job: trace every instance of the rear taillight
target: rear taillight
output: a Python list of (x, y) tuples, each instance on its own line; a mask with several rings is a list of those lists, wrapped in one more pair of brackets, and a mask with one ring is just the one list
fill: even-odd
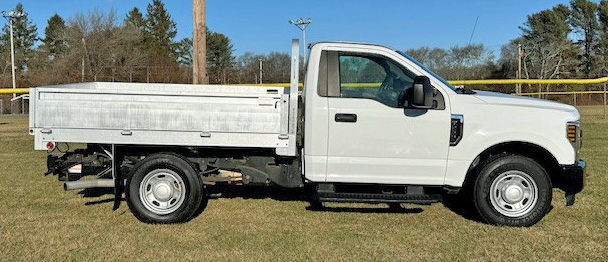
[(56, 146), (55, 142), (47, 142), (46, 147), (49, 152), (54, 150)]

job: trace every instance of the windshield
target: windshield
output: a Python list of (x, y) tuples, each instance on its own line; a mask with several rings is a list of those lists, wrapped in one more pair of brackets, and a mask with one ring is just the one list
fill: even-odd
[(400, 51), (396, 51), (400, 54), (420, 67), (425, 71), (430, 74), (445, 85), (449, 87), (450, 89), (455, 90), (457, 89), (447, 81), (433, 72), (433, 71), (429, 69), (421, 63), (412, 57), (405, 53)]

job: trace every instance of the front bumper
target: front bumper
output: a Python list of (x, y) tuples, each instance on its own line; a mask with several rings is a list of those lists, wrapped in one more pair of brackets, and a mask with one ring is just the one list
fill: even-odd
[(581, 192), (585, 185), (585, 175), (586, 161), (580, 159), (577, 164), (571, 165), (562, 166), (563, 173), (559, 182), (559, 188), (565, 192), (566, 201), (566, 205), (569, 206), (573, 205), (575, 201), (575, 194)]

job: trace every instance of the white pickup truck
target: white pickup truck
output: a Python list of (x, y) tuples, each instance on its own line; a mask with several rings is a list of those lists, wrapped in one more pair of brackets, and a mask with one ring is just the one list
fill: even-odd
[(206, 206), (210, 189), (251, 185), (273, 185), (291, 188), (310, 187), (310, 204), (321, 208), (324, 202), (353, 202), (386, 203), (395, 208), (401, 203), (427, 204), (443, 200), (447, 195), (461, 193), (485, 222), (492, 224), (514, 226), (530, 226), (540, 221), (550, 209), (553, 187), (565, 191), (567, 205), (573, 205), (575, 194), (583, 189), (585, 162), (578, 158), (582, 142), (578, 111), (574, 107), (550, 101), (456, 88), (404, 53), (380, 45), (337, 42), (323, 42), (312, 45), (307, 64), (303, 92), (298, 95), (298, 41), (292, 41), (292, 68), (291, 87), (191, 85), (111, 83), (93, 83), (39, 87), (31, 90), (30, 115), (30, 133), (35, 136), (35, 150), (49, 150), (47, 174), (57, 174), (67, 190), (106, 187), (114, 188), (116, 209), (124, 192), (130, 210), (139, 220), (149, 223), (177, 223), (189, 221)]

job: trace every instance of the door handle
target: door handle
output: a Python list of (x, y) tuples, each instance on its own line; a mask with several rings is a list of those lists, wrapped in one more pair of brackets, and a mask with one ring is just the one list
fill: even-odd
[(335, 114), (335, 122), (340, 122), (353, 123), (357, 122), (357, 115), (355, 114), (343, 114), (337, 113), (339, 114)]

